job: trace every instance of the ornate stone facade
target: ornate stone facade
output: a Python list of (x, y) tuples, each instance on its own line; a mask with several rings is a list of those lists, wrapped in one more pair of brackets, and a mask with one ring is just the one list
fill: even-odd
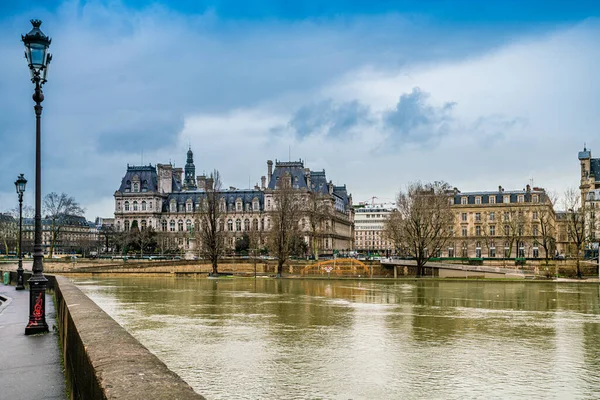
[[(130, 229), (134, 221), (141, 230), (151, 228), (175, 242), (176, 246), (190, 256), (196, 253), (194, 230), (201, 203), (205, 197), (207, 188), (212, 187), (213, 183), (210, 178), (204, 175), (196, 176), (192, 150), (187, 151), (187, 160), (185, 171), (170, 164), (163, 164), (140, 166), (128, 166), (119, 188), (114, 194), (115, 204), (115, 231), (126, 231)], [(319, 192), (330, 210), (327, 220), (322, 223), (323, 229), (319, 232), (320, 249), (326, 253), (331, 253), (335, 250), (347, 250), (352, 248), (353, 228), (353, 220), (352, 197), (347, 193), (346, 186), (336, 186), (326, 180), (325, 171), (312, 171), (304, 166), (303, 161), (287, 162), (275, 162), (275, 169), (271, 160), (267, 162), (267, 176), (261, 177), (261, 185), (250, 189), (237, 189), (232, 187), (219, 190), (220, 208), (224, 214), (220, 224), (220, 229), (226, 232), (226, 245), (233, 250), (237, 239), (250, 232), (267, 233), (270, 228), (270, 214), (274, 206), (274, 195), (277, 190), (277, 182), (285, 177), (292, 179), (292, 185), (302, 195), (307, 195), (312, 192)], [(261, 234), (261, 241), (264, 246), (266, 235)], [(305, 241), (310, 244), (307, 227)], [(301, 224), (306, 227), (306, 220)]]

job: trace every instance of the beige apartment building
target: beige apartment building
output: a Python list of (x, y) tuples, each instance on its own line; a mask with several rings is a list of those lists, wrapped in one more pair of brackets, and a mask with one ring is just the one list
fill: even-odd
[(555, 254), (554, 238), (556, 234), (556, 215), (544, 189), (527, 185), (523, 190), (506, 191), (500, 186), (497, 191), (471, 192), (460, 192), (456, 187), (450, 195), (451, 206), (455, 213), (455, 222), (451, 237), (445, 249), (436, 249), (436, 256), (442, 257), (483, 258), (545, 258), (546, 254), (543, 244), (545, 238), (548, 245), (548, 256), (552, 258)]

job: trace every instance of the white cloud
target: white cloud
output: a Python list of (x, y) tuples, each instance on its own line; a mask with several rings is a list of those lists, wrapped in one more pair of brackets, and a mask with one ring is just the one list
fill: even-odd
[[(44, 191), (69, 192), (88, 209), (88, 217), (112, 215), (112, 194), (118, 186), (128, 163), (155, 163), (172, 161), (183, 167), (188, 144), (194, 149), (197, 172), (219, 169), (227, 186), (247, 187), (261, 181), (267, 159), (303, 158), (311, 169), (324, 169), (336, 185), (346, 183), (356, 202), (373, 196), (390, 200), (409, 180), (445, 180), (463, 190), (490, 190), (500, 184), (507, 188), (522, 188), (533, 177), (536, 184), (559, 191), (578, 184), (577, 152), (585, 140), (593, 149), (600, 81), (595, 71), (600, 52), (595, 42), (600, 26), (595, 19), (569, 28), (515, 38), (449, 32), (437, 27), (416, 26), (399, 15), (300, 22), (223, 22), (216, 15), (185, 16), (160, 7), (136, 11), (117, 5), (67, 3), (55, 14), (42, 15), (45, 31), (53, 37), (51, 50), (55, 55), (46, 94), (43, 117)], [(33, 184), (33, 136), (34, 122), (29, 83), (18, 34), (28, 31), (24, 15), (0, 21), (0, 56), (3, 60), (0, 105), (5, 111), (0, 118), (0, 139), (8, 150), (0, 158), (0, 170), (5, 171), (0, 191), (1, 208), (8, 209), (13, 197), (12, 181), (23, 171)], [(385, 116), (396, 108), (402, 95), (412, 94), (415, 87), (427, 94), (420, 103), (445, 130), (432, 141), (408, 142), (384, 126)], [(313, 124), (290, 123), (301, 109), (313, 112), (326, 107)], [(299, 137), (298, 126), (316, 129)], [(439, 113), (449, 102), (454, 104), (442, 117)], [(428, 124), (420, 124), (421, 134), (427, 134)], [(348, 127), (347, 133), (339, 133), (339, 126)]]

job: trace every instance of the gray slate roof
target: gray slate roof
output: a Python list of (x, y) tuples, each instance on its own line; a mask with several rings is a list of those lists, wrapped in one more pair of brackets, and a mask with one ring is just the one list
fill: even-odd
[(126, 174), (123, 178), (118, 191), (123, 192), (127, 190), (132, 191), (132, 181), (135, 175), (139, 177), (141, 186), (140, 191), (144, 191), (144, 187), (148, 192), (153, 192), (157, 191), (158, 183), (158, 179), (156, 167), (151, 165), (145, 166), (132, 166), (128, 165)]

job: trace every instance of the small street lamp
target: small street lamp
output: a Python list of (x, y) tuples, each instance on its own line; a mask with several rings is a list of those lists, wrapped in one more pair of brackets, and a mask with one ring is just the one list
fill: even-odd
[(29, 321), (25, 331), (25, 335), (47, 332), (48, 328), (45, 317), (45, 292), (48, 280), (43, 274), (42, 224), (41, 219), (41, 126), (42, 103), (44, 99), (42, 85), (47, 82), (48, 65), (53, 57), (47, 51), (52, 40), (39, 29), (42, 21), (34, 19), (30, 21), (33, 26), (32, 30), (21, 38), (25, 46), (25, 55), (31, 75), (31, 80), (35, 85), (33, 97), (35, 104), (34, 108), (36, 117), (36, 161), (35, 184), (35, 226), (32, 277), (28, 280), (30, 291)]
[(17, 274), (17, 281), (16, 290), (24, 290), (23, 279), (23, 264), (22, 235), (22, 207), (23, 195), (25, 191), (27, 181), (21, 173), (15, 182), (16, 191), (18, 195), (19, 203), (19, 243), (18, 241), (19, 254)]

